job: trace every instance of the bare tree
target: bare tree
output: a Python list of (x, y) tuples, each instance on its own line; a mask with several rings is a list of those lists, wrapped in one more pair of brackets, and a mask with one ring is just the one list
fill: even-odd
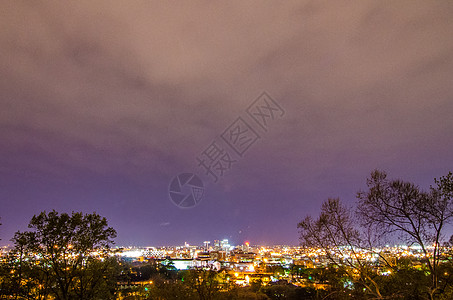
[[(298, 224), (302, 246), (309, 248), (324, 249), (326, 260), (338, 267), (343, 267), (350, 279), (356, 284), (362, 285), (370, 296), (379, 299), (423, 294), (429, 299), (433, 299), (444, 292), (451, 283), (451, 278), (444, 274), (449, 265), (443, 265), (446, 225), (453, 222), (453, 176), (451, 171), (448, 175), (435, 180), (435, 186), (426, 191), (411, 183), (398, 180), (388, 180), (385, 172), (373, 171), (367, 181), (367, 189), (358, 193), (357, 197), (358, 203), (356, 210), (342, 204), (339, 199), (329, 199), (323, 203), (319, 217), (314, 220), (310, 215)], [(421, 260), (426, 272), (411, 268), (411, 262), (388, 255), (379, 248), (387, 242), (403, 241), (408, 245), (419, 245), (423, 256)], [(383, 268), (393, 271), (391, 277), (381, 276)]]
[(453, 178), (452, 173), (435, 181), (437, 187), (431, 187), (429, 192), (423, 192), (417, 185), (399, 180), (388, 180), (386, 173), (375, 170), (367, 181), (368, 190), (358, 193), (359, 204), (357, 212), (361, 216), (362, 224), (370, 231), (382, 236), (393, 236), (398, 235), (403, 238), (407, 244), (416, 244), (420, 246), (424, 255), (426, 264), (429, 270), (432, 282), (429, 292), (430, 299), (434, 298), (436, 294), (440, 292), (439, 285), (439, 267), (441, 256), (441, 247), (445, 239), (444, 233), (445, 225), (453, 221), (452, 198), (452, 188)]
[(300, 237), (302, 245), (307, 248), (320, 248), (324, 250), (326, 259), (333, 265), (339, 267), (345, 267), (345, 270), (352, 281), (364, 287), (368, 293), (379, 299), (383, 299), (378, 283), (375, 281), (376, 273), (370, 265), (370, 262), (362, 255), (364, 236), (357, 228), (357, 224), (354, 220), (353, 210), (343, 205), (338, 198), (336, 199), (329, 199), (322, 204), (321, 213), (318, 219), (314, 220), (312, 217), (308, 216), (297, 225), (300, 230)]

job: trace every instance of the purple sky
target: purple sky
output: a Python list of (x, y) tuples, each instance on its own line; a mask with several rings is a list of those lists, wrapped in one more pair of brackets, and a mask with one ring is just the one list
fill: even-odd
[[(390, 177), (410, 180), (425, 188), (453, 168), (453, 1), (415, 1), (288, 1), (276, 3), (272, 1), (176, 2), (70, 1), (0, 1), (0, 189), (0, 245), (8, 244), (15, 231), (25, 229), (31, 217), (44, 210), (96, 212), (106, 217), (118, 232), (117, 245), (170, 245), (228, 238), (236, 245), (248, 239), (253, 244), (298, 244), (297, 224), (306, 214), (318, 214), (321, 202), (330, 197), (339, 197), (352, 205), (357, 191), (365, 187), (366, 176), (375, 168), (387, 171)], [(258, 131), (261, 137), (215, 185), (197, 166), (196, 157), (239, 116), (246, 117), (245, 109), (263, 91), (267, 91), (285, 110), (285, 115), (271, 123), (268, 132)], [(199, 205), (191, 209), (178, 209), (168, 198), (169, 181), (181, 172), (197, 172), (206, 184), (205, 197)]]

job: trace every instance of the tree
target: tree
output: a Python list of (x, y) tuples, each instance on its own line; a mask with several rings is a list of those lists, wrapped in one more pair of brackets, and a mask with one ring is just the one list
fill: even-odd
[(115, 287), (116, 261), (108, 256), (107, 250), (113, 244), (113, 240), (116, 236), (116, 231), (108, 225), (106, 219), (94, 213), (92, 214), (72, 213), (71, 215), (64, 213), (60, 215), (55, 211), (48, 213), (44, 212), (32, 218), (28, 226), (32, 231), (17, 232), (12, 240), (15, 245), (13, 253), (16, 259), (20, 285), (34, 283), (33, 288), (27, 292), (33, 291), (38, 294), (44, 291), (56, 299), (66, 300), (71, 299), (110, 299)]
[(429, 295), (431, 299), (442, 290), (439, 285), (439, 265), (441, 261), (441, 249), (445, 239), (444, 231), (446, 225), (453, 221), (453, 199), (452, 195), (453, 183), (453, 176), (451, 172), (446, 176), (435, 179), (436, 187), (431, 187), (429, 192), (425, 192), (412, 183), (396, 180), (388, 180), (386, 172), (374, 171), (367, 181), (368, 190), (359, 192), (357, 196), (359, 200), (358, 213), (361, 218), (363, 225), (380, 236), (394, 237), (396, 234), (404, 239), (407, 244), (418, 244), (422, 249), (431, 278), (431, 285), (429, 289)]
[[(306, 288), (308, 287), (303, 288), (286, 282), (287, 281), (279, 281), (281, 282), (272, 283), (266, 286), (261, 289), (262, 293), (267, 296), (267, 299), (277, 300), (282, 299), (294, 300), (299, 299), (316, 299), (316, 293), (313, 288)], [(261, 299), (266, 299), (265, 297)]]
[(184, 284), (188, 286), (197, 297), (200, 300), (207, 300), (216, 299), (217, 296), (219, 296), (220, 291), (224, 289), (226, 273), (221, 271), (219, 272), (214, 270), (201, 268), (199, 269), (191, 269), (184, 272), (183, 276)]
[[(326, 260), (338, 268), (343, 268), (354, 285), (364, 287), (366, 292), (379, 300), (388, 297), (412, 297), (424, 292), (427, 298), (433, 299), (447, 290), (451, 290), (452, 277), (447, 270), (451, 264), (443, 264), (446, 243), (445, 230), (447, 224), (451, 224), (453, 220), (453, 176), (451, 172), (446, 176), (434, 180), (436, 185), (430, 187), (429, 191), (424, 191), (412, 183), (396, 180), (388, 180), (385, 172), (373, 171), (367, 181), (367, 190), (357, 193), (358, 206), (356, 210), (342, 204), (339, 199), (329, 199), (323, 203), (320, 216), (315, 220), (310, 215), (298, 224), (302, 245), (308, 248), (313, 247), (323, 249)], [(390, 241), (394, 242), (401, 238), (407, 245), (419, 245), (423, 254), (422, 262), (423, 270), (414, 270), (411, 261), (404, 261), (390, 256), (377, 248)], [(385, 278), (378, 271), (383, 268), (392, 271), (390, 276)]]
[(180, 280), (178, 281), (173, 281), (165, 280), (162, 276), (157, 276), (153, 281), (152, 287), (150, 290), (151, 295), (152, 295), (151, 299), (163, 300), (184, 299), (197, 299), (197, 295), (195, 291), (191, 289), (191, 288), (187, 283)]
[(377, 298), (382, 298), (379, 286), (375, 280), (376, 274), (370, 266), (369, 262), (362, 256), (358, 250), (364, 248), (363, 243), (363, 237), (360, 231), (358, 230), (354, 221), (353, 211), (342, 204), (338, 198), (336, 199), (329, 199), (322, 204), (321, 213), (318, 219), (314, 220), (311, 216), (307, 216), (303, 221), (298, 224), (300, 231), (300, 239), (303, 246), (307, 248), (322, 248), (326, 259), (332, 267), (341, 268), (347, 273), (349, 279), (356, 284), (364, 287), (368, 292)]

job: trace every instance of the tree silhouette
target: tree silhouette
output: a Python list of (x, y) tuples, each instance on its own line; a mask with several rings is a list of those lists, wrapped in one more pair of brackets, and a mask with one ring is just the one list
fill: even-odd
[[(451, 172), (446, 176), (434, 180), (436, 185), (430, 187), (429, 191), (423, 191), (415, 184), (398, 180), (387, 180), (387, 173), (375, 170), (367, 180), (367, 190), (357, 193), (358, 206), (355, 210), (342, 204), (339, 199), (329, 199), (323, 203), (320, 216), (316, 219), (308, 216), (298, 224), (301, 242), (304, 247), (323, 249), (325, 257), (335, 267), (344, 267), (349, 278), (354, 284), (364, 287), (366, 291), (374, 297), (380, 299), (387, 297), (399, 297), (403, 295), (425, 293), (428, 299), (433, 299), (450, 287), (452, 281), (446, 270), (449, 266), (442, 262), (446, 244), (445, 233), (446, 225), (453, 222), (453, 176)], [(411, 267), (411, 263), (388, 255), (377, 247), (387, 242), (401, 240), (408, 245), (419, 245), (424, 256), (419, 261), (424, 265), (421, 271)], [(384, 268), (394, 272), (389, 277), (383, 278), (379, 272)], [(374, 261), (368, 258), (375, 257)]]
[[(44, 212), (32, 218), (29, 224), (30, 231), (17, 232), (12, 240), (15, 245), (12, 255), (16, 257), (15, 266), (18, 274), (16, 278), (20, 285), (21, 290), (15, 292), (29, 295), (33, 290), (36, 295), (46, 294), (60, 300), (79, 299), (92, 299), (109, 298), (115, 288), (116, 261), (108, 256), (107, 251), (116, 236), (116, 231), (108, 225), (106, 219), (94, 213), (90, 214), (74, 213), (70, 215), (65, 213), (59, 214), (55, 211), (48, 213)], [(33, 286), (26, 291), (22, 290), (26, 284)]]
[(439, 265), (441, 261), (441, 255), (442, 245), (446, 242), (444, 233), (446, 225), (453, 222), (453, 199), (452, 195), (453, 181), (453, 176), (451, 172), (446, 176), (435, 179), (436, 187), (431, 187), (429, 191), (425, 192), (412, 183), (396, 180), (388, 180), (386, 172), (374, 171), (367, 181), (368, 190), (358, 193), (359, 204), (358, 213), (361, 217), (363, 225), (379, 236), (399, 236), (409, 245), (416, 244), (421, 247), (432, 281), (429, 293), (431, 300), (439, 291)]
[(375, 279), (377, 273), (370, 266), (369, 262), (364, 258), (358, 250), (364, 248), (364, 237), (358, 229), (354, 220), (353, 210), (343, 205), (338, 198), (334, 199), (329, 199), (322, 204), (320, 217), (315, 220), (309, 216), (297, 225), (300, 230), (300, 237), (302, 245), (307, 248), (320, 248), (324, 250), (324, 255), (330, 265), (342, 269), (347, 273), (350, 280), (363, 287), (376, 298), (382, 298), (379, 286)]

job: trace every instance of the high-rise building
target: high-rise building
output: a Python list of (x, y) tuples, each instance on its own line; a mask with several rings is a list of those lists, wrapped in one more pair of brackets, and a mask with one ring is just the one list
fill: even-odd
[(209, 249), (210, 241), (204, 241), (204, 246), (205, 250), (204, 248), (205, 251), (209, 251)]

